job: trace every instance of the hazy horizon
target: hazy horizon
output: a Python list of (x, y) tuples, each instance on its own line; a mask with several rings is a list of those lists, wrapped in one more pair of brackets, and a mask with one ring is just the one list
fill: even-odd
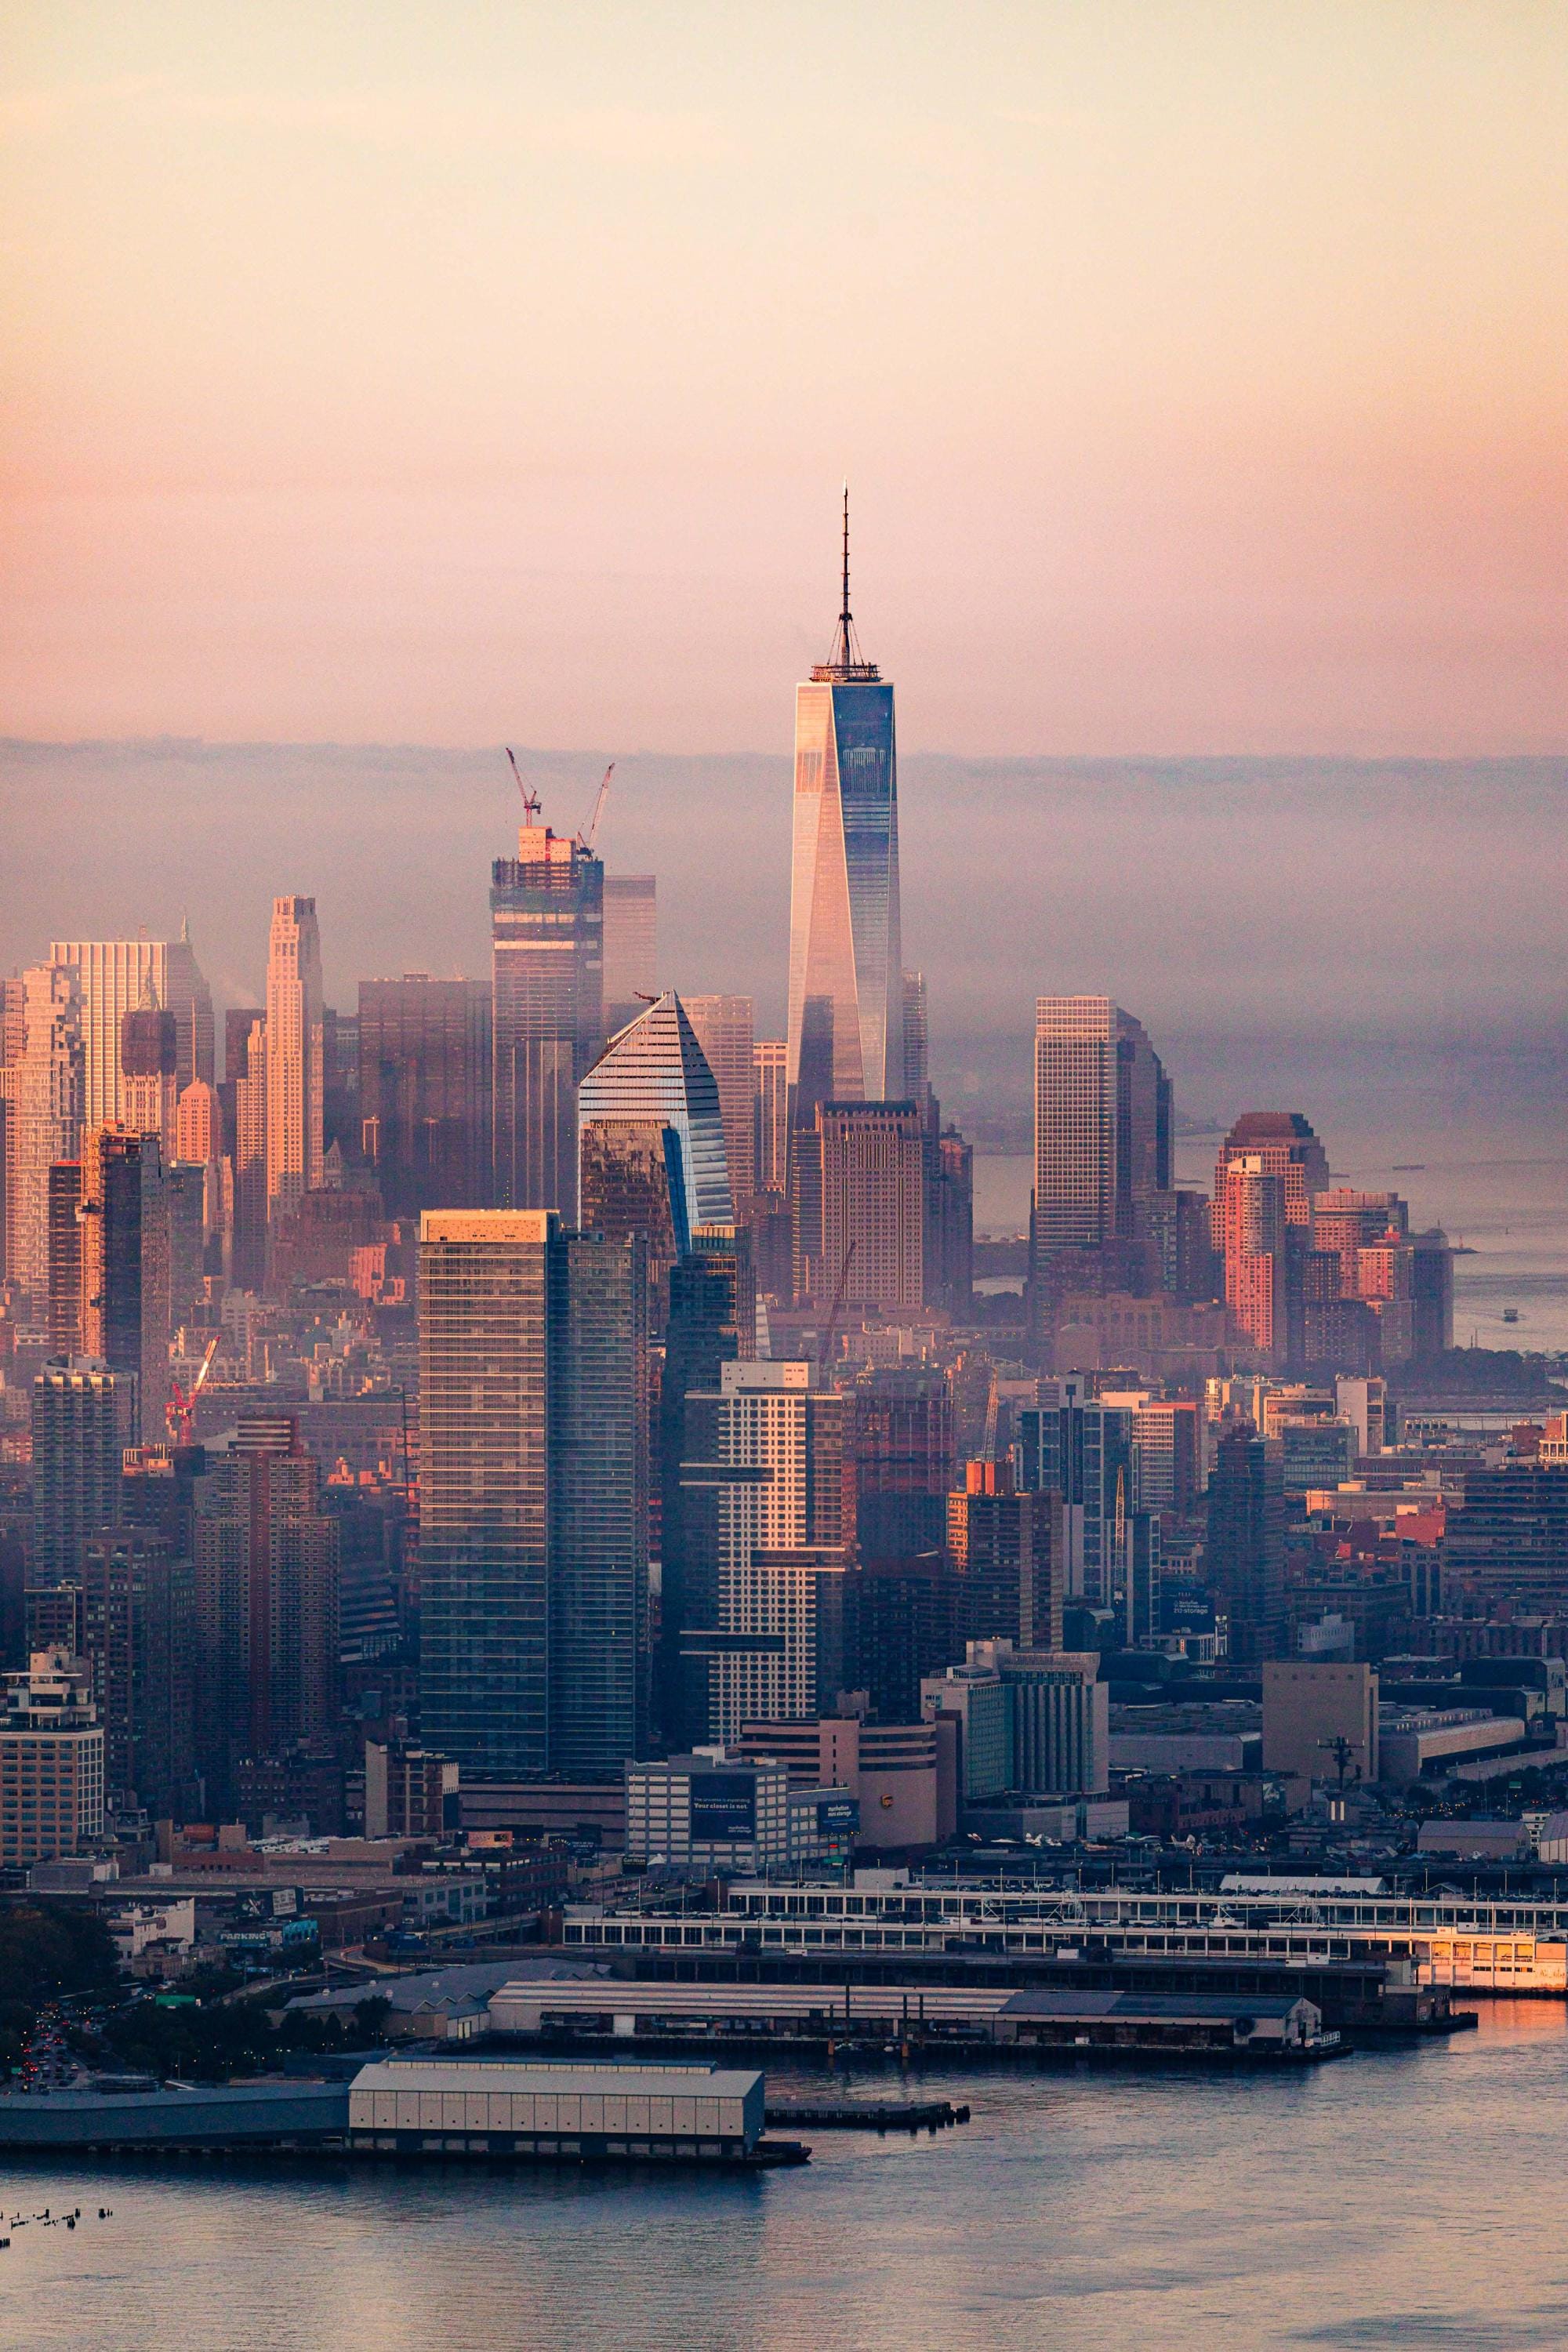
[[(1222, 1117), (1271, 1098), (1359, 1134), (1437, 1138), (1449, 1130), (1556, 1141), (1568, 1129), (1568, 988), (1555, 851), (1568, 807), (1568, 761), (960, 761), (907, 751), (900, 760), (905, 962), (929, 974), (935, 1072), (948, 1108), (974, 1126), (1027, 1116), (1033, 997), (1043, 991), (1104, 990), (1142, 1018), (1172, 1069), (1184, 1118)], [(8, 968), (38, 957), (52, 937), (174, 931), (188, 909), (197, 950), (220, 1003), (253, 1002), (261, 984), (270, 897), (289, 889), (318, 897), (329, 997), (352, 1010), (358, 979), (405, 970), (489, 971), (489, 862), (510, 849), (520, 810), (500, 748), (164, 743), (0, 746), (0, 776), (12, 811), (0, 896), (0, 953)], [(675, 758), (620, 753), (598, 844), (610, 869), (658, 875), (661, 984), (752, 994), (761, 1034), (781, 1034), (788, 912), (790, 769), (784, 742), (773, 753)], [(516, 747), (559, 830), (585, 822), (609, 751), (545, 751)]]

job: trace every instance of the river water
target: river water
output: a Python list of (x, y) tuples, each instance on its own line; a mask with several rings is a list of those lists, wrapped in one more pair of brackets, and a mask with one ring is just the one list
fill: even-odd
[[(1464, 1251), (1455, 1260), (1455, 1341), (1494, 1349), (1568, 1350), (1568, 1159), (1557, 1136), (1529, 1134), (1497, 1142), (1477, 1135), (1458, 1150), (1451, 1134), (1427, 1141), (1359, 1135), (1335, 1139), (1334, 1180), (1366, 1191), (1398, 1191), (1409, 1203), (1413, 1227), (1441, 1224)], [(1003, 1236), (1026, 1231), (1032, 1168), (1024, 1154), (976, 1154), (974, 1163), (975, 1234)], [(1180, 1139), (1176, 1158), (1178, 1181), (1212, 1191), (1215, 1139)], [(1510, 1308), (1518, 1321), (1503, 1320)]]
[(1568, 2197), (1562, 2152), (1568, 2089), (1568, 2013), (1560, 2003), (1481, 2003), (1482, 2030), (1445, 2043), (1354, 2057), (1289, 2075), (1100, 2072), (923, 2074), (922, 2088), (972, 2103), (971, 2125), (920, 2140), (817, 2133), (810, 2167), (735, 2179), (670, 2171), (384, 2171), (322, 2164), (309, 2170), (34, 2165), (0, 2175), (6, 2214), (79, 2204), (89, 2216), (75, 2231), (26, 2226), (0, 2257), (0, 2343), (44, 2352), (1244, 2352), (1285, 2346), (1486, 2352), (1568, 2344)]

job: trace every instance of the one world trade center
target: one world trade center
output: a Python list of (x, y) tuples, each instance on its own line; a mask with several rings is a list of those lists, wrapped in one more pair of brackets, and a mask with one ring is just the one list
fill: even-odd
[(861, 654), (850, 614), (847, 494), (845, 490), (842, 608), (831, 656), (796, 688), (788, 1062), (793, 1118), (797, 1126), (810, 1125), (821, 1100), (885, 1100), (901, 1094), (903, 1077), (902, 999), (893, 688)]

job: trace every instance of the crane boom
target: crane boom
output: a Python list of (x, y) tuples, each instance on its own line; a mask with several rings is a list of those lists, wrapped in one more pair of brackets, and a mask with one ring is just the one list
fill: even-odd
[(819, 1363), (825, 1370), (830, 1358), (831, 1346), (844, 1300), (850, 1265), (857, 1246), (856, 1238), (851, 1237), (847, 1244), (827, 1318), (819, 1342)]
[(601, 781), (592, 817), (585, 835), (582, 837), (582, 846), (590, 853), (594, 850), (596, 835), (616, 762), (612, 761), (607, 767)]
[(542, 811), (542, 802), (537, 793), (531, 791), (526, 786), (511, 747), (508, 745), (503, 747), (522, 800), (525, 813), (531, 824), (536, 820)]

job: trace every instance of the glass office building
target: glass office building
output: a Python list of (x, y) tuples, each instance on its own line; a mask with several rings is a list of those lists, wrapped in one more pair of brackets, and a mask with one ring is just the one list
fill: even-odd
[(808, 1126), (821, 1100), (886, 1100), (903, 1088), (903, 976), (901, 968), (893, 688), (860, 654), (850, 613), (846, 493), (842, 605), (833, 653), (796, 690), (788, 1045), (788, 1071), (798, 1125)]
[(615, 1037), (582, 1083), (579, 1094), (579, 1222), (584, 1230), (645, 1240), (653, 1265), (668, 1265), (689, 1253), (699, 1227), (731, 1224), (733, 1215), (719, 1087), (679, 998), (668, 992)]
[(568, 1234), (552, 1212), (443, 1211), (422, 1217), (420, 1278), (421, 1421), (422, 1734), (426, 1746), (461, 1766), (466, 1778), (617, 1779), (626, 1759), (646, 1751), (648, 1676), (646, 1285), (639, 1244)]

